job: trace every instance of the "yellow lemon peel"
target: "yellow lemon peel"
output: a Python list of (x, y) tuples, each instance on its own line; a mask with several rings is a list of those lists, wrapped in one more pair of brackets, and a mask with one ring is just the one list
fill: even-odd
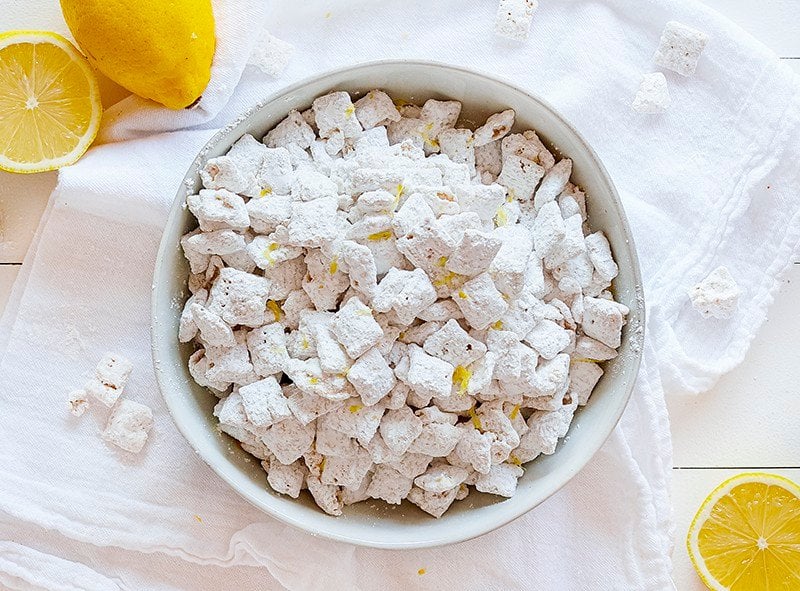
[(382, 241), (389, 240), (393, 235), (392, 230), (385, 230), (383, 231), (374, 233), (369, 235), (367, 238), (370, 241)]
[(273, 300), (268, 300), (266, 305), (269, 310), (273, 313), (274, 321), (276, 322), (280, 321), (281, 317), (283, 316), (283, 312), (279, 304)]
[(472, 373), (470, 370), (463, 366), (459, 365), (454, 369), (452, 380), (453, 384), (456, 385), (458, 394), (463, 395), (467, 390)]
[(475, 429), (482, 432), (483, 430), (482, 424), (480, 418), (477, 414), (474, 406), (468, 410), (468, 414), (471, 419), (473, 425)]

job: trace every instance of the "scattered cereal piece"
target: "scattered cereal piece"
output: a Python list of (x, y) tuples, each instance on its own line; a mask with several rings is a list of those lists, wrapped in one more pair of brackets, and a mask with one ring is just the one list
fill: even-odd
[(284, 70), (288, 64), (294, 52), (294, 46), (271, 35), (268, 31), (264, 30), (257, 40), (250, 57), (248, 63), (255, 66), (264, 73), (272, 77), (278, 77)]
[(89, 405), (89, 402), (87, 394), (84, 390), (79, 389), (71, 392), (70, 393), (68, 402), (70, 411), (74, 416), (82, 416), (85, 412)]
[(653, 59), (656, 64), (687, 77), (694, 74), (700, 56), (708, 41), (708, 35), (700, 31), (675, 21), (669, 21), (663, 30), (658, 48)]
[[(689, 296), (693, 306), (704, 318), (730, 319), (736, 310), (741, 291), (726, 266), (720, 266), (713, 271), (704, 279), (689, 290)], [(596, 337), (609, 346), (615, 346)]]
[(653, 114), (664, 112), (669, 106), (671, 101), (665, 76), (659, 72), (644, 75), (641, 83), (632, 103), (632, 109), (640, 113)]
[(133, 368), (132, 363), (123, 356), (111, 353), (106, 353), (96, 367), (94, 377), (84, 385), (85, 392), (109, 407), (114, 406), (121, 395)]
[(147, 441), (149, 431), (153, 423), (153, 416), (150, 408), (142, 404), (126, 399), (121, 399), (110, 415), (102, 437), (107, 441), (127, 451), (134, 453), (139, 453)]
[(515, 41), (524, 41), (528, 38), (533, 15), (538, 6), (538, 0), (500, 0), (495, 20), (494, 31), (497, 35), (508, 38)]

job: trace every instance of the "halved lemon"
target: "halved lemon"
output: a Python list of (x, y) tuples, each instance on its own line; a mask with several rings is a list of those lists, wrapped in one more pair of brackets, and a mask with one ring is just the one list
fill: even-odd
[(20, 173), (30, 173), (51, 170), (74, 163), (87, 149), (96, 136), (99, 127), (102, 111), (97, 81), (87, 61), (69, 41), (56, 33), (37, 31), (12, 31), (0, 35), (0, 169)]
[(695, 568), (706, 586), (715, 591), (787, 591), (800, 589), (800, 486), (787, 479), (777, 475), (762, 473), (745, 473), (727, 480), (714, 490), (704, 502), (693, 520), (687, 539), (688, 551)]

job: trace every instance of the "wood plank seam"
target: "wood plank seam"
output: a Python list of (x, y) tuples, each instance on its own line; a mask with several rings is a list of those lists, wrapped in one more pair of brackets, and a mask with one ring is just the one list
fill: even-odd
[(762, 470), (785, 470), (800, 469), (800, 466), (674, 466), (673, 470), (739, 470), (761, 471)]

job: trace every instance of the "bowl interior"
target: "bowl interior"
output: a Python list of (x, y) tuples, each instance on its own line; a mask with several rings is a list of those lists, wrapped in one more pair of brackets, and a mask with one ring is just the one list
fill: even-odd
[[(246, 499), (272, 516), (317, 535), (373, 547), (402, 548), (433, 546), (468, 539), (487, 532), (525, 513), (559, 489), (587, 463), (615, 427), (629, 397), (641, 357), (643, 302), (638, 265), (629, 228), (616, 191), (597, 157), (573, 128), (549, 106), (521, 90), (481, 74), (439, 64), (420, 62), (378, 62), (351, 67), (293, 86), (255, 108), (213, 138), (192, 165), (176, 197), (164, 233), (155, 270), (152, 331), (154, 360), (161, 391), (180, 431), (212, 469)], [(306, 109), (315, 97), (333, 90), (346, 90), (358, 95), (374, 88), (385, 89), (392, 97), (418, 103), (430, 98), (460, 100), (464, 106), (462, 117), (464, 125), (479, 126), (489, 114), (512, 107), (517, 113), (516, 130), (534, 128), (551, 147), (574, 161), (573, 181), (585, 188), (590, 227), (605, 231), (621, 271), (613, 284), (617, 299), (632, 310), (624, 332), (618, 358), (604, 364), (605, 373), (587, 405), (577, 412), (569, 432), (553, 456), (543, 456), (526, 465), (515, 496), (509, 500), (472, 491), (465, 501), (455, 503), (445, 515), (435, 520), (409, 503), (396, 507), (369, 501), (346, 508), (344, 516), (330, 517), (317, 508), (306, 491), (298, 501), (275, 493), (268, 487), (263, 469), (232, 438), (217, 432), (212, 410), (218, 398), (193, 382), (185, 365), (193, 347), (177, 343), (179, 315), (188, 293), (186, 282), (188, 267), (178, 243), (182, 234), (197, 226), (193, 217), (183, 205), (186, 195), (201, 189), (198, 170), (207, 159), (223, 154), (245, 132), (260, 138), (292, 109)]]

